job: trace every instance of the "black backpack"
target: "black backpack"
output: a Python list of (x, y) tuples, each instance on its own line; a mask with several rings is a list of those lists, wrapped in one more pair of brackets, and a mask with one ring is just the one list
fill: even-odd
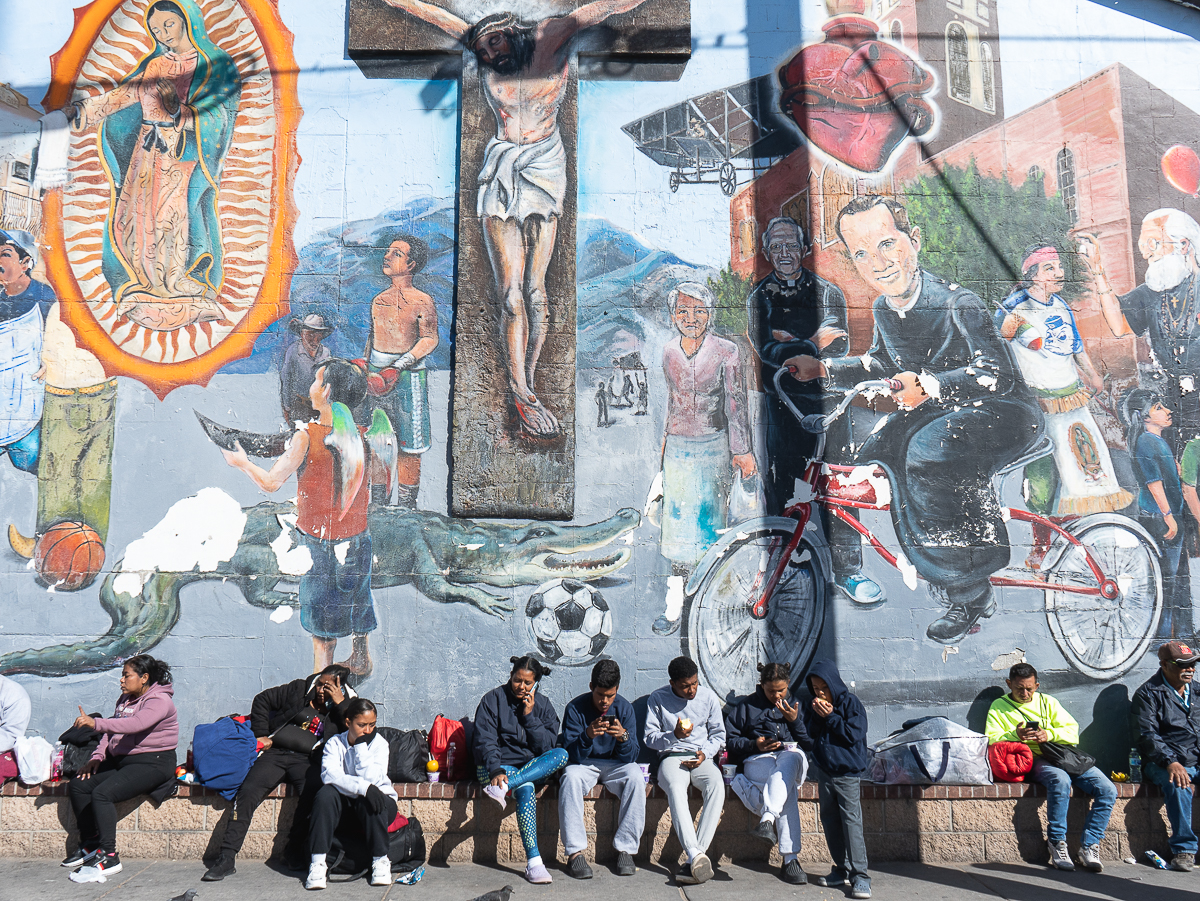
[[(328, 872), (331, 877), (341, 877), (332, 881), (353, 881), (369, 873), (372, 862), (360, 834), (352, 828), (338, 827), (328, 857)], [(426, 857), (426, 846), (422, 828), (418, 820), (409, 816), (406, 824), (397, 831), (389, 833), (389, 846), (388, 855), (391, 860), (393, 874), (412, 872), (423, 864)]]
[(405, 731), (390, 727), (380, 727), (375, 731), (388, 742), (389, 750), (388, 777), (393, 782), (415, 783), (426, 781), (426, 764), (429, 759), (428, 734), (421, 730), (413, 730)]

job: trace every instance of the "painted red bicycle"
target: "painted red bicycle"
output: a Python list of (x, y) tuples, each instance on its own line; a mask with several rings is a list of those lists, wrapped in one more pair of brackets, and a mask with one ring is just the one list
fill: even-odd
[[(830, 424), (845, 413), (856, 396), (888, 393), (898, 384), (888, 381), (865, 381), (855, 386), (831, 414), (802, 415), (781, 387), (782, 367), (774, 378), (776, 392), (805, 430), (817, 435), (816, 447), (797, 489), (809, 492), (778, 517), (762, 517), (734, 524), (706, 554), (688, 581), (682, 639), (685, 649), (702, 668), (707, 684), (723, 697), (751, 693), (758, 681), (757, 663), (786, 660), (798, 674), (810, 663), (823, 629), (832, 574), (831, 557), (820, 527), (813, 522), (816, 504), (857, 532), (915, 591), (919, 576), (902, 554), (891, 551), (847, 509), (886, 511), (890, 508), (890, 485), (881, 467), (824, 465), (825, 434)], [(1055, 536), (1038, 574), (1009, 568), (991, 577), (992, 585), (1043, 591), (1047, 622), (1054, 639), (1071, 666), (1090, 677), (1109, 681), (1126, 673), (1145, 654), (1155, 634), (1162, 611), (1162, 584), (1156, 543), (1136, 521), (1116, 513), (1091, 514), (1061, 525), (1023, 509), (1007, 508), (1008, 521), (1044, 524)], [(1054, 451), (1049, 437), (998, 474), (997, 481)]]

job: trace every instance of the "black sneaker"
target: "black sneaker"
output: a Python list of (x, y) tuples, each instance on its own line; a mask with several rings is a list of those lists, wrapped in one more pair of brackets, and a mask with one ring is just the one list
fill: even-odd
[(581, 852), (570, 857), (566, 869), (569, 876), (575, 879), (583, 880), (593, 878), (593, 873), (583, 853)]
[(99, 855), (100, 851), (99, 847), (88, 848), (82, 846), (62, 860), (61, 866), (73, 869), (86, 864), (90, 864), (94, 862), (94, 858)]
[(236, 873), (235, 864), (235, 859), (229, 856), (221, 855), (213, 865), (206, 872), (202, 877), (202, 881), (211, 882), (221, 881), (227, 876), (232, 875)]
[(82, 867), (70, 874), (70, 880), (79, 883), (85, 883), (98, 882), (121, 871), (122, 865), (118, 854), (114, 852), (110, 854), (98, 854), (90, 864)]
[(618, 854), (616, 866), (617, 876), (633, 876), (636, 872), (636, 866), (632, 855), (628, 852), (621, 851)]
[(803, 885), (807, 884), (807, 877), (797, 859), (793, 860), (783, 865), (781, 869), (781, 877), (786, 883), (794, 885)]

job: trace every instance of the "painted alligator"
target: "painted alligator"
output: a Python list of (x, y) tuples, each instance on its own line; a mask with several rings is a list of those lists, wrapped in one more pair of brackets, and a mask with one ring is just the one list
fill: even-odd
[[(412, 584), (429, 599), (444, 603), (465, 602), (488, 614), (502, 616), (512, 611), (512, 603), (481, 588), (476, 583), (498, 587), (534, 585), (557, 577), (595, 580), (620, 570), (632, 556), (629, 547), (605, 550), (617, 538), (632, 532), (641, 522), (638, 511), (623, 508), (604, 522), (575, 526), (541, 522), (507, 524), (450, 518), (436, 513), (388, 507), (372, 511), (369, 516), (375, 562), (371, 583), (378, 588)], [(0, 655), (0, 674), (26, 673), (54, 677), (108, 670), (127, 657), (151, 649), (166, 637), (181, 617), (180, 591), (192, 582), (219, 579), (238, 585), (249, 604), (270, 609), (297, 602), (298, 575), (304, 571), (307, 551), (297, 558), (296, 511), (294, 504), (267, 502), (241, 509), (226, 494), (216, 493), (233, 506), (234, 518), (245, 520), (234, 552), (211, 565), (197, 564), (188, 572), (159, 571), (141, 561), (140, 572), (122, 571), (138, 541), (132, 544), (100, 586), (100, 603), (113, 622), (107, 632), (99, 638)], [(169, 515), (155, 530), (170, 537)], [(162, 557), (172, 558), (168, 547)]]

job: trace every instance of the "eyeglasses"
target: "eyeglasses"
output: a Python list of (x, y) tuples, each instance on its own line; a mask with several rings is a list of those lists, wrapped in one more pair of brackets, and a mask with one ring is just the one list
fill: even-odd
[(799, 253), (802, 248), (798, 243), (777, 243), (779, 242), (768, 245), (768, 253), (781, 253), (786, 252), (795, 253)]
[(1196, 661), (1185, 662), (1176, 660), (1171, 662), (1177, 669), (1189, 669), (1193, 670), (1196, 669), (1197, 663)]

